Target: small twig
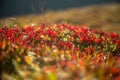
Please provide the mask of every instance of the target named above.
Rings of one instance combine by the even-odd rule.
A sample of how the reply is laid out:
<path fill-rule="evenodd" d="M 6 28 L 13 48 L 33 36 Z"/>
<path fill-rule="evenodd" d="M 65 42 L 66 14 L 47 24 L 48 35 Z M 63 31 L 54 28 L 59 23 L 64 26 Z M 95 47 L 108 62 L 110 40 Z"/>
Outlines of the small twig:
<path fill-rule="evenodd" d="M 37 12 L 34 6 L 32 5 L 30 5 L 30 7 L 33 11 L 33 12 L 37 13 Z"/>
<path fill-rule="evenodd" d="M 40 7 L 40 10 L 43 16 L 44 22 L 46 22 L 46 25 L 48 23 L 44 12 L 45 12 L 44 9 L 44 7 L 46 3 L 41 1 L 39 2 L 40 4 L 39 3 Z"/>
<path fill-rule="evenodd" d="M 40 11 L 43 16 L 43 20 L 46 24 L 47 26 L 47 22 L 48 24 L 44 11 L 45 13 L 44 8 L 44 7 L 46 3 L 47 2 L 43 2 L 40 0 L 38 0 L 39 6 L 40 7 L 38 7 Z M 31 7 L 29 8 L 33 10 L 33 12 L 37 13 L 37 11 L 35 7 L 36 6 L 31 5 L 28 7 Z"/>

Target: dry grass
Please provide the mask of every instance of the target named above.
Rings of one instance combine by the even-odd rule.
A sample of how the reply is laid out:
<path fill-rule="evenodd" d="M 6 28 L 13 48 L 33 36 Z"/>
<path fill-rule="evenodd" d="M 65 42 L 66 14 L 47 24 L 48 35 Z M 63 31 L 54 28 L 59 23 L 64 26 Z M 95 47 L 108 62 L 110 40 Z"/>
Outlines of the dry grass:
<path fill-rule="evenodd" d="M 103 5 L 99 5 L 89 6 L 82 8 L 74 8 L 65 10 L 53 11 L 46 11 L 44 15 L 45 15 L 45 19 L 43 15 L 37 14 L 36 15 L 34 14 L 27 15 L 17 16 L 14 18 L 5 18 L 0 20 L 0 26 L 10 26 L 17 25 L 22 26 L 27 24 L 28 25 L 32 23 L 38 23 L 36 24 L 45 23 L 49 24 L 56 23 L 65 23 L 78 25 L 81 24 L 91 26 L 89 27 L 94 28 L 101 29 L 108 32 L 115 32 L 120 33 L 120 5 L 118 4 L 112 4 L 108 5 L 104 4 Z"/>

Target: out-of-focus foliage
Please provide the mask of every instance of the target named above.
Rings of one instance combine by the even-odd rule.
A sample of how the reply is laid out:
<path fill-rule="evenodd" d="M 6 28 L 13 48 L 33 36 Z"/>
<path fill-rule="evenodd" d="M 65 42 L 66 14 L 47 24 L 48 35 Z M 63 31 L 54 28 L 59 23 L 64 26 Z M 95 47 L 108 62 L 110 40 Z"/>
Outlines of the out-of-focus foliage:
<path fill-rule="evenodd" d="M 82 26 L 84 25 L 78 26 L 74 25 L 62 24 L 56 24 L 48 25 L 43 24 L 39 25 L 33 25 L 28 26 L 24 25 L 24 26 L 10 28 L 8 27 L 4 27 L 0 28 L 0 78 L 3 80 L 56 80 L 79 80 L 77 79 L 86 80 L 92 80 L 97 79 L 104 80 L 116 80 L 120 79 L 120 35 L 115 33 L 107 33 L 100 30 L 95 29 L 91 29 L 87 26 Z"/>
<path fill-rule="evenodd" d="M 81 24 L 88 25 L 92 28 L 102 29 L 104 31 L 111 32 L 115 32 L 119 33 L 120 31 L 120 14 L 119 16 L 120 12 L 120 5 L 118 4 L 105 4 L 101 5 L 98 5 L 90 6 L 82 8 L 75 8 L 66 10 L 56 11 L 47 11 L 43 13 L 45 14 L 41 15 L 40 14 L 32 15 L 34 14 L 29 15 L 17 16 L 14 18 L 15 17 L 2 19 L 0 21 L 0 26 L 15 26 L 17 25 L 22 26 L 26 24 L 32 24 L 32 23 L 36 24 L 45 23 L 49 24 L 54 23 L 65 23 L 78 25 Z"/>

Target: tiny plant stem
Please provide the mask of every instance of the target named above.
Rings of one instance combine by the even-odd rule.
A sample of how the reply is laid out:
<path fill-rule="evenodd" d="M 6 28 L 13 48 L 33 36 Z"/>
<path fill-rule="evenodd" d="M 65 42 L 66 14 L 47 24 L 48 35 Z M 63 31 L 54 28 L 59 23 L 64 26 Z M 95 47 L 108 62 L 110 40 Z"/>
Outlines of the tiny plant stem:
<path fill-rule="evenodd" d="M 33 12 L 37 13 L 37 12 L 34 6 L 32 4 L 30 7 L 33 11 Z"/>
<path fill-rule="evenodd" d="M 45 2 L 40 1 L 39 4 L 40 2 L 40 10 L 43 16 L 44 21 L 43 19 L 43 21 L 47 24 L 48 23 L 45 15 L 44 10 Z"/>
<path fill-rule="evenodd" d="M 39 5 L 39 9 L 43 17 L 43 24 L 44 22 L 47 26 L 48 22 L 49 21 L 47 21 L 44 9 L 44 7 L 46 3 L 41 1 L 42 0 L 38 0 Z M 33 12 L 37 13 L 38 12 L 35 7 L 36 6 L 30 5 L 30 7 L 33 11 Z"/>

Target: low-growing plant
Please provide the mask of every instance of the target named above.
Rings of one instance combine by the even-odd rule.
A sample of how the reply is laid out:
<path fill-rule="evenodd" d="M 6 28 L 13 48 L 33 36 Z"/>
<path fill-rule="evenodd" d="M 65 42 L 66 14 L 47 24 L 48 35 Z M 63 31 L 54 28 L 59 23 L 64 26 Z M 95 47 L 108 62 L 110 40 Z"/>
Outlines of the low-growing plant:
<path fill-rule="evenodd" d="M 62 24 L 54 24 L 50 25 L 40 24 L 42 25 L 37 25 L 29 26 L 21 28 L 22 27 L 16 27 L 10 28 L 6 27 L 0 28 L 0 67 L 1 67 L 0 71 L 1 79 L 24 80 L 32 79 L 35 80 L 71 80 L 82 79 L 93 80 L 91 79 L 110 80 L 108 79 L 118 80 L 120 77 L 120 46 L 120 38 L 119 34 L 113 33 L 107 33 L 100 30 L 94 29 L 90 29 L 89 27 L 82 25 L 78 26 L 74 25 Z"/>

